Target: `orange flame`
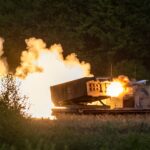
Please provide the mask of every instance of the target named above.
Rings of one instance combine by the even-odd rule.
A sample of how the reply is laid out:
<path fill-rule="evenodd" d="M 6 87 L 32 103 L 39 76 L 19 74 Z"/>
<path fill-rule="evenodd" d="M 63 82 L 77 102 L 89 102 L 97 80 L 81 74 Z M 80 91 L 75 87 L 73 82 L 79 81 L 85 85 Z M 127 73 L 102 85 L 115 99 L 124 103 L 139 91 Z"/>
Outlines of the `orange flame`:
<path fill-rule="evenodd" d="M 107 90 L 106 94 L 112 97 L 117 97 L 123 93 L 124 91 L 124 89 L 122 83 L 118 81 L 113 81 L 113 83 L 112 81 L 108 87 L 107 86 Z"/>

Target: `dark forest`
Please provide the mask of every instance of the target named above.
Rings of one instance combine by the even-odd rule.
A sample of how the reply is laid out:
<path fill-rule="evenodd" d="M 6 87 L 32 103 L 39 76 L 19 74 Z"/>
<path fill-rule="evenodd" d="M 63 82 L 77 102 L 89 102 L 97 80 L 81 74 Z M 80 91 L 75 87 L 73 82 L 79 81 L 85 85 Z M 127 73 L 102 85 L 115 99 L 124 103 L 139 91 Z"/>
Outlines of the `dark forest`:
<path fill-rule="evenodd" d="M 139 79 L 146 78 L 146 79 L 150 77 L 150 67 L 149 63 L 150 55 L 150 13 L 149 15 L 150 7 L 150 0 L 126 0 L 122 1 L 118 0 L 93 0 L 70 0 L 22 0 L 0 0 L 0 36 L 4 37 L 5 41 L 4 47 L 5 51 L 5 56 L 7 57 L 11 71 L 14 71 L 20 60 L 21 51 L 25 49 L 25 39 L 31 37 L 42 38 L 49 45 L 56 43 L 62 44 L 64 51 L 64 55 L 75 52 L 81 60 L 84 60 L 91 63 L 92 69 L 92 73 L 99 76 L 109 76 L 111 72 L 111 65 L 113 77 L 114 76 L 122 74 L 127 75 L 131 78 L 135 78 Z"/>

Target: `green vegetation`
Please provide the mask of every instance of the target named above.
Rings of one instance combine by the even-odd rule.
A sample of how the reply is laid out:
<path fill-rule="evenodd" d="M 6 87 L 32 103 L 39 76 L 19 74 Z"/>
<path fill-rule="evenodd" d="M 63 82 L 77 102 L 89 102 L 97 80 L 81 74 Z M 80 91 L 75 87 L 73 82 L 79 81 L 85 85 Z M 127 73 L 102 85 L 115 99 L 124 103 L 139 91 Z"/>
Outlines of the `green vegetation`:
<path fill-rule="evenodd" d="M 68 116 L 61 116 L 56 120 L 46 120 L 38 119 L 40 120 L 29 119 L 24 122 L 24 128 L 21 128 L 18 134 L 21 136 L 15 136 L 10 133 L 9 135 L 5 140 L 6 144 L 0 144 L 0 149 L 6 150 L 6 149 L 31 150 L 84 150 L 82 149 L 91 150 L 128 150 L 126 149 L 146 150 L 150 149 L 150 135 L 149 137 L 150 129 L 150 116 L 80 116 L 70 115 Z M 8 142 L 7 138 L 13 140 L 15 137 L 14 143 L 7 143 Z"/>
<path fill-rule="evenodd" d="M 24 39 L 34 36 L 45 40 L 49 45 L 55 43 L 61 43 L 65 50 L 64 55 L 75 51 L 81 59 L 90 62 L 92 66 L 92 72 L 97 75 L 104 76 L 110 75 L 110 66 L 113 65 L 113 74 L 115 75 L 122 74 L 129 75 L 129 77 L 146 78 L 150 77 L 149 69 L 150 70 L 149 60 L 150 58 L 150 34 L 149 36 L 150 30 L 150 0 L 126 0 L 124 1 L 116 0 L 74 0 L 22 0 L 0 0 L 0 36 L 5 37 L 5 54 L 8 58 L 10 69 L 13 71 L 16 67 L 18 65 L 21 52 L 25 47 Z"/>
<path fill-rule="evenodd" d="M 1 77 L 0 92 L 0 143 L 1 143 L 0 145 L 4 145 L 2 144 L 5 143 L 12 145 L 13 144 L 21 143 L 21 138 L 19 138 L 24 136 L 23 131 L 25 119 L 24 120 L 25 116 L 24 110 L 25 110 L 27 105 L 25 104 L 26 97 L 22 97 L 19 92 L 19 82 L 18 84 L 16 80 L 12 75 L 8 75 L 2 78 Z"/>

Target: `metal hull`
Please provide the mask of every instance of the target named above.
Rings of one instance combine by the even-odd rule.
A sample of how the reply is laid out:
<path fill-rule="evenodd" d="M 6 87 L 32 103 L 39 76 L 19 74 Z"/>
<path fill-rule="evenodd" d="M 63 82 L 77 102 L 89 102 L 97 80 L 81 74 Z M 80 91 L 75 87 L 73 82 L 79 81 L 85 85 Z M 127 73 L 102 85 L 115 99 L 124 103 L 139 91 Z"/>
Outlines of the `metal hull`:
<path fill-rule="evenodd" d="M 87 101 L 91 101 L 91 99 L 89 99 L 87 95 L 86 82 L 92 79 L 93 78 L 84 77 L 86 78 L 83 78 L 60 84 L 56 85 L 50 87 L 51 94 L 51 98 L 55 106 L 63 106 L 67 104 L 74 104 Z"/>

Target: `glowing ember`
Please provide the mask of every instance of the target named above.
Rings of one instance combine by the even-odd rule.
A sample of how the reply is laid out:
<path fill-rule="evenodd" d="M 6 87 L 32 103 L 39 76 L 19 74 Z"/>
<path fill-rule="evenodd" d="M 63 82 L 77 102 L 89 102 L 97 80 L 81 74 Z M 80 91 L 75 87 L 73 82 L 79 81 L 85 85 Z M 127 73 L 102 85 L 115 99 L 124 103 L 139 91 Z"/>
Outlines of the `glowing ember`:
<path fill-rule="evenodd" d="M 108 95 L 112 97 L 116 97 L 120 95 L 122 92 L 123 94 L 124 89 L 122 83 L 117 81 L 115 81 L 111 82 L 111 83 L 107 88 L 107 93 L 106 91 L 107 95 Z"/>

